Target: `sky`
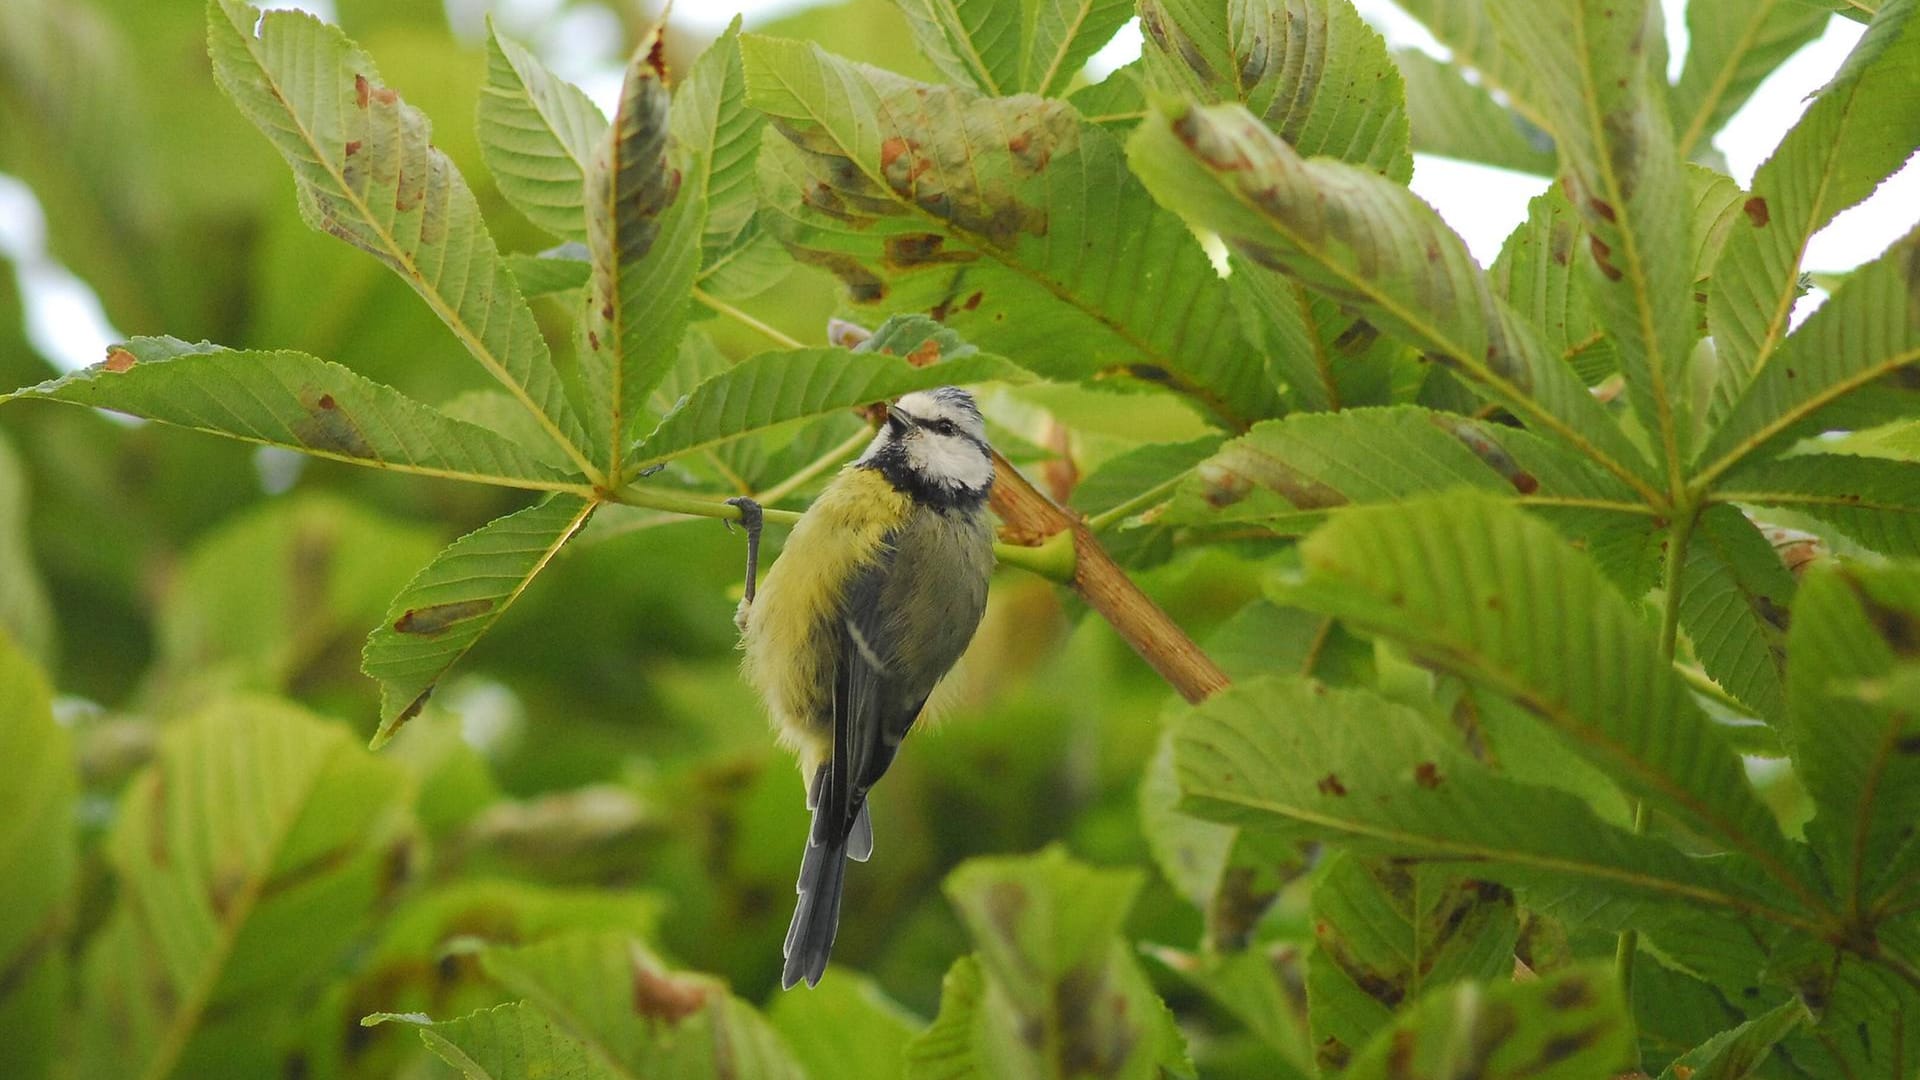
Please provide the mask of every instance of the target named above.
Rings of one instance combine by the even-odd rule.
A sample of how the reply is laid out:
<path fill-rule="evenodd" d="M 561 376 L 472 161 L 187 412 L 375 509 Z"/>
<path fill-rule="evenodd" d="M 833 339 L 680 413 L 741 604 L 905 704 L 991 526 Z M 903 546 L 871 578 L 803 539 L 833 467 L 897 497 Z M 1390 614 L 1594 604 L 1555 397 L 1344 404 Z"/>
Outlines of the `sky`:
<path fill-rule="evenodd" d="M 17 180 L 0 173 L 0 256 L 15 264 L 27 313 L 29 340 L 63 371 L 95 363 L 118 338 L 89 288 L 45 255 L 45 222 L 30 191 Z M 620 34 L 608 11 L 579 6 L 557 16 L 563 0 L 447 0 L 450 19 L 458 32 L 478 37 L 486 12 L 493 9 L 505 30 L 525 36 L 542 27 L 539 45 L 559 74 L 580 84 L 609 111 L 619 90 L 620 58 L 607 53 Z M 1830 78 L 1864 30 L 1860 24 L 1835 17 L 1825 33 L 1777 69 L 1713 141 L 1742 187 L 1806 107 L 1806 98 Z M 1527 201 L 1546 187 L 1547 181 L 1499 169 L 1418 155 L 1412 186 L 1460 234 L 1481 264 L 1491 263 L 1504 238 L 1524 217 Z M 1808 271 L 1845 271 L 1873 259 L 1920 221 L 1920 158 L 1889 179 L 1870 199 L 1841 215 L 1811 240 L 1804 263 Z M 811 0 L 677 0 L 674 17 L 685 25 L 718 32 L 737 10 L 745 15 L 749 30 L 757 20 L 808 5 Z M 1354 0 L 1355 6 L 1380 30 L 1391 46 L 1421 48 L 1443 57 L 1447 54 L 1420 25 L 1387 0 Z M 1138 56 L 1142 38 L 1132 22 L 1089 65 L 1098 76 Z M 1674 77 L 1686 53 L 1685 0 L 1664 0 Z M 301 0 L 268 6 L 302 7 L 328 18 L 332 0 Z M 1803 318 L 1825 298 L 1817 289 L 1802 300 L 1794 318 Z"/>

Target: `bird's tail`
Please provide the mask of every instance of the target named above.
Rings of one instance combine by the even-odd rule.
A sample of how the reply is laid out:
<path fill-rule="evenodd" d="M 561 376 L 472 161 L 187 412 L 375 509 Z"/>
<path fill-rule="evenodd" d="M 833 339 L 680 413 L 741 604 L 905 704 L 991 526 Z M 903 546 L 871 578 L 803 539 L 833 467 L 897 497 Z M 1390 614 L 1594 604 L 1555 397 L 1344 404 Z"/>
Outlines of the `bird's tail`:
<path fill-rule="evenodd" d="M 797 883 L 798 903 L 785 943 L 784 955 L 786 959 L 782 980 L 784 990 L 803 980 L 810 986 L 816 985 L 826 969 L 837 931 L 847 853 L 845 838 L 825 839 L 810 836 Z"/>

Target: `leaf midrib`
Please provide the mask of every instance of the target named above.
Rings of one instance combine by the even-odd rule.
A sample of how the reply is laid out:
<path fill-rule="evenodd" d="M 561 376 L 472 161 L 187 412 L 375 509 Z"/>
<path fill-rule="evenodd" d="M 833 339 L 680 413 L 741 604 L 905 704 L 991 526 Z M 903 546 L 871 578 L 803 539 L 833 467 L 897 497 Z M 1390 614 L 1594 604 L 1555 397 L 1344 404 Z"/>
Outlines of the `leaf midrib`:
<path fill-rule="evenodd" d="M 273 876 L 273 867 L 294 826 L 303 818 L 323 775 L 346 745 L 345 739 L 333 739 L 332 751 L 302 778 L 297 796 L 289 803 L 290 811 L 273 825 L 273 833 L 259 863 L 258 873 L 250 876 L 236 893 L 229 910 L 233 916 L 218 924 L 220 931 L 201 976 L 175 1013 L 157 1052 L 141 1075 L 148 1080 L 163 1080 L 171 1075 L 179 1057 L 189 1044 L 244 927 Z"/>
<path fill-rule="evenodd" d="M 405 266 L 409 278 L 420 285 L 419 294 L 479 361 L 525 407 L 559 447 L 568 454 L 586 477 L 597 482 L 602 479 L 588 457 L 531 398 L 525 388 L 509 375 L 501 361 L 447 305 L 436 289 L 426 288 L 425 276 L 393 235 L 377 221 L 369 207 L 347 182 L 343 173 L 337 169 L 297 111 L 278 77 L 266 64 L 256 48 L 260 38 L 232 24 L 231 15 L 223 10 L 222 15 L 228 30 L 239 39 L 297 133 L 313 155 L 314 162 L 324 169 L 367 227 L 376 234 L 395 261 Z"/>
<path fill-rule="evenodd" d="M 1711 464 L 1696 473 L 1693 484 L 1703 490 L 1716 479 L 1772 439 L 1838 399 L 1900 368 L 1920 360 L 1920 346 L 1895 353 L 1876 364 L 1869 365 L 1848 378 L 1840 379 L 1820 392 L 1803 400 L 1775 419 L 1739 441 Z M 1759 383 L 1757 373 L 1740 400 L 1744 401 Z"/>
<path fill-rule="evenodd" d="M 1081 27 L 1090 13 L 1095 0 L 1079 0 L 1078 12 L 1062 37 L 1044 74 L 1033 91 L 1046 97 L 1061 64 L 1072 47 Z"/>
<path fill-rule="evenodd" d="M 1727 892 L 1599 864 L 1464 842 L 1445 835 L 1432 836 L 1312 811 L 1304 806 L 1248 795 L 1209 789 L 1191 792 L 1194 796 L 1371 838 L 1403 847 L 1436 851 L 1467 860 L 1502 863 L 1617 882 L 1684 899 L 1698 900 L 1766 918 L 1782 925 L 1819 933 L 1821 925 L 1792 913 Z"/>
<path fill-rule="evenodd" d="M 1581 18 L 1574 20 L 1579 74 L 1584 87 L 1582 99 L 1588 122 L 1587 135 L 1596 151 L 1596 163 L 1609 204 L 1615 211 L 1620 236 L 1641 337 L 1646 351 L 1648 374 L 1660 439 L 1666 461 L 1670 492 L 1678 494 L 1684 485 L 1676 424 L 1667 388 L 1666 363 L 1653 314 L 1647 266 L 1634 224 L 1635 219 L 1616 170 L 1603 118 L 1598 111 L 1598 84 L 1586 24 L 1589 0 L 1580 0 Z M 1640 109 L 1646 109 L 1646 81 L 1643 77 L 1638 88 L 1641 94 Z"/>
<path fill-rule="evenodd" d="M 1704 128 L 1723 97 L 1737 70 L 1757 38 L 1760 27 L 1777 6 L 1779 0 L 1760 0 L 1750 11 L 1756 13 L 1745 25 L 1727 55 L 1727 59 L 1710 82 L 1686 128 L 1677 142 L 1677 151 L 1683 160 L 1689 158 L 1692 149 L 1704 133 Z"/>

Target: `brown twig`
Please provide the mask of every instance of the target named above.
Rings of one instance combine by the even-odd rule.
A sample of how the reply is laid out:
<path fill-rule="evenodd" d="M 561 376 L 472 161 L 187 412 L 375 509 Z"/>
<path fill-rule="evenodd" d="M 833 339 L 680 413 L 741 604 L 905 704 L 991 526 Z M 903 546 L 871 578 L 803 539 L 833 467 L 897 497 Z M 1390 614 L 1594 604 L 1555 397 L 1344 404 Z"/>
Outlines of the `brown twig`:
<path fill-rule="evenodd" d="M 1036 488 L 996 450 L 993 455 L 996 476 L 990 505 L 1003 522 L 1002 541 L 1019 546 L 1038 546 L 1062 532 L 1071 532 L 1075 556 L 1072 586 L 1093 609 L 1110 623 L 1142 659 L 1173 686 L 1189 703 L 1198 703 L 1230 685 L 1228 677 L 1110 557 L 1081 517 L 1063 509 Z"/>

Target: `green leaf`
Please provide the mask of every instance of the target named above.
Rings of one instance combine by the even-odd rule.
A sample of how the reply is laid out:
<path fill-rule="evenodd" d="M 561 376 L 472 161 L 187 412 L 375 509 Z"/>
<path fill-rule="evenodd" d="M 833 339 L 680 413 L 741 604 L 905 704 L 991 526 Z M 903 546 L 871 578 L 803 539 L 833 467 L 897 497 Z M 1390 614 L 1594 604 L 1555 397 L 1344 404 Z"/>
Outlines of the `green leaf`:
<path fill-rule="evenodd" d="M 505 257 L 505 261 L 528 299 L 584 289 L 590 281 L 591 269 L 583 245 L 575 244 L 536 255 L 513 253 Z M 578 255 L 566 247 L 578 248 Z"/>
<path fill-rule="evenodd" d="M 0 631 L 0 755 L 8 764 L 8 781 L 0 787 L 0 873 L 9 884 L 0 897 L 0 1027 L 13 1034 L 7 1053 L 10 1071 L 25 1080 L 46 1076 L 61 1052 L 59 1033 L 65 1020 L 68 975 L 67 938 L 74 921 L 76 771 L 69 732 L 54 722 L 48 687 L 22 651 Z"/>
<path fill-rule="evenodd" d="M 1140 20 L 1148 45 L 1143 57 L 1147 73 L 1160 88 L 1209 103 L 1240 102 L 1303 157 L 1329 156 L 1368 167 L 1404 185 L 1412 175 L 1406 101 L 1400 74 L 1379 35 L 1360 16 L 1348 0 L 1144 0 Z"/>
<path fill-rule="evenodd" d="M 1811 1018 L 1806 1006 L 1799 999 L 1793 999 L 1737 1027 L 1721 1033 L 1675 1060 L 1660 1075 L 1660 1080 L 1745 1080 L 1756 1075 L 1778 1042 Z"/>
<path fill-rule="evenodd" d="M 1416 50 L 1397 50 L 1393 56 L 1405 82 L 1413 150 L 1418 152 L 1488 165 L 1541 176 L 1553 176 L 1557 161 L 1551 136 L 1494 98 L 1487 88 L 1468 81 L 1460 67 Z"/>
<path fill-rule="evenodd" d="M 1207 950 L 1237 951 L 1247 947 L 1257 926 L 1284 887 L 1309 869 L 1305 854 L 1290 840 L 1198 818 L 1178 809 L 1181 796 L 1174 758 L 1174 741 L 1170 729 L 1164 732 L 1141 780 L 1139 797 L 1142 832 L 1164 878 L 1204 915 Z"/>
<path fill-rule="evenodd" d="M 520 212 L 545 231 L 564 240 L 584 242 L 588 236 L 583 194 L 586 175 L 607 127 L 606 118 L 583 91 L 554 75 L 526 48 L 501 36 L 489 17 L 486 82 L 481 89 L 477 113 L 481 151 L 500 193 Z"/>
<path fill-rule="evenodd" d="M 607 440 L 607 474 L 616 477 L 634 425 L 644 413 L 648 397 L 674 362 L 686 320 L 692 282 L 701 258 L 700 235 L 704 213 L 705 158 L 696 158 L 689 171 L 678 166 L 669 150 L 669 94 L 657 38 L 649 35 L 636 50 L 626 72 L 619 108 L 588 172 L 586 192 L 588 245 L 593 273 L 586 301 L 582 370 L 591 398 L 611 415 L 599 434 Z"/>
<path fill-rule="evenodd" d="M 1680 624 L 1692 642 L 1694 652 L 1707 674 L 1759 717 L 1775 724 L 1784 718 L 1783 666 L 1785 661 L 1787 613 L 1796 583 L 1776 551 L 1756 526 L 1733 506 L 1714 506 L 1701 513 L 1686 553 L 1686 562 L 1680 584 Z"/>
<path fill-rule="evenodd" d="M 1179 523 L 1218 520 L 1259 523 L 1283 534 L 1300 535 L 1322 522 L 1333 507 L 1397 502 L 1413 495 L 1475 488 L 1526 505 L 1644 516 L 1647 512 L 1631 490 L 1555 444 L 1518 429 L 1410 406 L 1381 409 L 1348 409 L 1335 413 L 1303 413 L 1264 423 L 1228 443 L 1183 479 L 1162 520 Z"/>
<path fill-rule="evenodd" d="M 1269 1080 L 1304 1080 L 1317 1075 L 1306 999 L 1302 991 L 1305 981 L 1300 946 L 1285 941 L 1260 944 L 1244 951 L 1188 953 L 1166 948 L 1151 949 L 1151 954 L 1175 973 L 1214 999 L 1277 1056 L 1282 1067 Z"/>
<path fill-rule="evenodd" d="M 758 206 L 757 163 L 766 118 L 748 107 L 745 78 L 738 45 L 740 19 L 736 16 L 725 33 L 710 45 L 676 89 L 670 123 L 673 138 L 697 158 L 696 168 L 704 168 L 706 205 L 700 276 L 703 281 L 724 274 L 727 265 L 736 265 L 749 258 L 746 249 L 766 234 L 751 226 Z"/>
<path fill-rule="evenodd" d="M 1831 11 L 1857 22 L 1866 23 L 1878 11 L 1887 5 L 1890 0 L 1800 0 L 1801 3 Z"/>
<path fill-rule="evenodd" d="M 1159 87 L 1209 103 L 1240 102 L 1303 157 L 1326 155 L 1366 167 L 1404 185 L 1413 172 L 1400 74 L 1380 38 L 1345 0 L 1152 0 L 1141 9 L 1148 44 L 1142 66 Z M 1243 322 L 1301 407 L 1321 409 L 1391 402 L 1395 366 L 1405 349 L 1351 312 L 1268 268 L 1237 259 L 1229 283 Z"/>
<path fill-rule="evenodd" d="M 1105 44 L 1135 12 L 1129 0 L 1045 0 L 1041 3 L 1019 0 L 894 0 L 910 26 L 918 48 L 948 79 L 998 97 L 1030 92 L 1048 97 L 1060 97 L 1091 55 Z"/>
<path fill-rule="evenodd" d="M 419 1025 L 424 1043 L 450 1065 L 479 1080 L 545 1080 L 562 1077 L 590 1080 L 643 1080 L 657 1076 L 703 1080 L 800 1080 L 806 1075 L 769 1024 L 713 978 L 669 972 L 633 939 L 614 933 L 577 933 L 522 948 L 491 948 L 482 953 L 482 964 L 493 979 L 525 1000 L 437 1024 L 422 1015 L 375 1014 L 366 1023 L 404 1022 Z"/>
<path fill-rule="evenodd" d="M 1920 23 L 1912 0 L 1894 0 L 1886 5 L 1839 71 L 1754 175 L 1751 195 L 1743 204 L 1745 223 L 1736 227 L 1716 268 L 1709 298 L 1709 320 L 1723 374 L 1715 383 L 1712 416 L 1720 420 L 1762 371 L 1791 362 L 1775 355 L 1789 331 L 1789 316 L 1800 294 L 1800 263 L 1810 238 L 1841 211 L 1863 200 L 1920 145 Z M 1751 4 L 1756 13 L 1769 5 Z M 1723 33 L 1707 40 L 1725 40 Z"/>
<path fill-rule="evenodd" d="M 1647 0 L 1489 0 L 1497 26 L 1519 63 L 1520 83 L 1515 92 L 1538 108 L 1554 135 L 1569 199 L 1587 226 L 1587 255 L 1574 256 L 1587 269 L 1585 283 L 1597 317 L 1613 338 L 1635 412 L 1651 434 L 1658 459 L 1675 479 L 1685 462 L 1692 429 L 1687 413 L 1687 365 L 1695 338 L 1688 308 L 1692 270 L 1685 257 L 1690 248 L 1674 240 L 1688 235 L 1688 191 L 1664 107 L 1665 87 L 1660 4 Z"/>
<path fill-rule="evenodd" d="M 1265 353 L 1276 378 L 1285 385 L 1291 403 L 1297 408 L 1316 411 L 1392 403 L 1410 371 L 1416 378 L 1425 374 L 1407 346 L 1341 305 L 1274 270 L 1236 257 L 1227 283 L 1250 340 Z"/>
<path fill-rule="evenodd" d="M 1806 454 L 1746 466 L 1729 475 L 1715 496 L 1732 502 L 1789 509 L 1827 523 L 1851 539 L 1875 551 L 1895 556 L 1920 557 L 1920 463 L 1842 454 Z"/>
<path fill-rule="evenodd" d="M 406 281 L 481 364 L 528 408 L 587 476 L 593 475 L 584 431 L 570 404 L 534 317 L 486 230 L 473 195 L 445 154 L 432 146 L 428 119 L 382 83 L 372 59 L 331 26 L 298 11 L 261 12 L 236 0 L 208 0 L 208 39 L 216 80 L 245 116 L 266 135 L 294 171 L 301 210 L 309 224 L 375 256 Z"/>
<path fill-rule="evenodd" d="M 1562 970 L 1532 982 L 1463 983 L 1428 995 L 1375 1037 L 1343 1075 L 1348 1080 L 1396 1080 L 1400 1077 L 1472 1077 L 1483 1080 L 1585 1080 L 1614 1075 L 1625 1068 L 1632 1054 L 1632 1019 L 1606 972 L 1595 965 Z"/>
<path fill-rule="evenodd" d="M 1207 653 L 1235 680 L 1271 675 L 1291 674 L 1315 678 L 1336 686 L 1374 686 L 1377 678 L 1374 643 L 1350 633 L 1333 620 L 1261 599 L 1250 602 L 1204 641 Z"/>
<path fill-rule="evenodd" d="M 1265 678 L 1238 683 L 1189 712 L 1176 726 L 1176 760 L 1186 809 L 1212 819 L 1301 839 L 1333 840 L 1360 854 L 1474 862 L 1476 875 L 1526 888 L 1525 898 L 1533 904 L 1572 896 L 1588 903 L 1602 922 L 1629 919 L 1651 921 L 1696 908 L 1762 912 L 1767 918 L 1796 918 L 1773 891 L 1744 881 L 1725 865 L 1687 857 L 1664 842 L 1602 823 L 1584 800 L 1564 792 L 1505 779 L 1456 750 L 1419 714 L 1367 692 L 1333 689 L 1296 679 Z"/>
<path fill-rule="evenodd" d="M 1020 378 L 1022 373 L 1000 358 L 984 355 L 929 319 L 914 316 L 892 319 L 855 351 L 829 346 L 770 352 L 751 357 L 699 385 L 636 447 L 628 468 L 638 469 L 779 424 L 894 398 L 906 393 L 945 385 Z"/>
<path fill-rule="evenodd" d="M 1907 1049 L 1920 1037 L 1920 988 L 1915 988 L 1910 959 L 1920 953 L 1920 921 L 1909 917 L 1903 924 L 1883 923 L 1876 930 L 1881 955 L 1908 965 L 1900 973 L 1827 945 L 1797 939 L 1768 958 L 1770 976 L 1804 991 L 1811 1000 L 1823 1004 L 1816 1023 L 1810 1031 L 1796 1032 L 1784 1040 L 1784 1052 L 1809 1075 L 1821 1077 L 1898 1075 L 1912 1059 Z"/>
<path fill-rule="evenodd" d="M 1239 428 L 1282 411 L 1277 393 L 1240 332 L 1223 283 L 1182 222 L 1161 210 L 1129 175 L 1117 140 L 1058 101 L 983 98 L 963 89 L 918 84 L 878 69 L 852 64 L 801 42 L 745 36 L 742 45 L 751 103 L 771 116 L 785 140 L 769 140 L 761 156 L 761 188 L 775 230 L 799 259 L 840 275 L 854 304 L 933 314 L 982 347 L 1056 380 L 1128 375 L 1180 392 L 1222 425 Z"/>
<path fill-rule="evenodd" d="M 375 1013 L 364 1020 L 370 1024 L 397 1022 L 419 1025 L 421 1038 L 427 1047 L 467 1080 L 534 1080 L 549 1077 L 564 1077 L 570 1080 L 622 1080 L 622 1073 L 593 1056 L 586 1047 L 563 1032 L 557 1024 L 526 1003 L 510 1003 L 437 1024 L 422 1014 Z"/>
<path fill-rule="evenodd" d="M 1805 833 L 1824 863 L 1831 888 L 1849 911 L 1864 911 L 1873 899 L 1911 879 L 1920 857 L 1907 833 L 1920 814 L 1920 754 L 1914 753 L 1914 712 L 1897 701 L 1869 702 L 1856 693 L 1861 684 L 1890 675 L 1901 662 L 1911 663 L 1920 649 L 1920 573 L 1909 567 L 1879 569 L 1815 565 L 1801 585 L 1789 640 L 1789 720 L 1786 731 L 1798 775 L 1816 809 Z"/>
<path fill-rule="evenodd" d="M 370 689 L 345 662 L 370 625 L 380 619 L 393 595 L 442 546 L 431 528 L 383 516 L 364 505 L 309 488 L 253 504 L 206 531 L 173 567 L 168 593 L 154 620 L 154 663 L 149 675 L 150 701 L 159 710 L 186 708 L 233 691 L 324 693 L 336 687 L 363 694 Z"/>
<path fill-rule="evenodd" d="M 719 981 L 698 975 L 669 972 L 637 943 L 621 934 L 569 935 L 524 948 L 494 948 L 482 955 L 488 975 L 552 1020 L 570 1038 L 621 1077 L 758 1078 L 800 1078 L 805 1076 L 773 1028 L 746 1004 L 731 996 Z"/>
<path fill-rule="evenodd" d="M 1686 13 L 1689 47 L 1682 73 L 1673 90 L 1671 102 L 1681 157 L 1695 156 L 1708 149 L 1710 138 L 1735 114 L 1764 79 L 1787 58 L 1820 35 L 1829 21 L 1829 15 L 1799 0 L 1690 0 Z"/>
<path fill-rule="evenodd" d="M 770 1006 L 769 1020 L 811 1077 L 847 1077 L 853 1080 L 900 1080 L 905 1076 L 907 1047 L 926 1024 L 885 995 L 879 984 L 865 977 L 835 969 L 807 993 L 782 993 Z"/>
<path fill-rule="evenodd" d="M 1238 105 L 1203 108 L 1180 105 L 1141 124 L 1129 141 L 1130 161 L 1152 191 L 1197 226 L 1216 231 L 1232 250 L 1249 261 L 1288 273 L 1470 379 L 1529 424 L 1558 435 L 1638 489 L 1652 490 L 1641 476 L 1646 461 L 1568 368 L 1545 353 L 1535 333 L 1498 299 L 1456 235 L 1417 196 L 1375 173 L 1330 160 L 1304 160 Z"/>
<path fill-rule="evenodd" d="M 1494 291 L 1541 333 L 1545 348 L 1573 366 L 1583 384 L 1595 384 L 1618 366 L 1614 349 L 1593 312 L 1585 280 L 1574 272 L 1575 256 L 1585 236 L 1584 226 L 1562 192 L 1551 188 L 1529 202 L 1527 218 L 1507 238 L 1489 271 Z"/>
<path fill-rule="evenodd" d="M 1086 121 L 1121 134 L 1144 116 L 1148 107 L 1141 61 L 1136 60 L 1116 69 L 1100 82 L 1087 85 L 1071 93 L 1067 99 Z"/>
<path fill-rule="evenodd" d="M 1510 43 L 1498 33 L 1489 0 L 1397 0 L 1397 5 L 1420 22 L 1451 54 L 1450 63 L 1473 70 L 1480 84 L 1489 90 L 1501 92 L 1510 98 L 1512 107 L 1537 126 L 1541 123 L 1527 102 L 1517 94 L 1521 77 L 1520 63 Z"/>
<path fill-rule="evenodd" d="M 1216 435 L 1181 443 L 1157 443 L 1141 445 L 1107 460 L 1074 485 L 1069 504 L 1089 519 L 1090 526 L 1101 532 L 1107 553 L 1123 566 L 1140 567 L 1159 563 L 1173 555 L 1174 530 L 1151 522 L 1184 477 L 1221 446 L 1222 439 Z"/>
<path fill-rule="evenodd" d="M 156 762 L 130 784 L 104 849 L 117 885 L 117 903 L 87 951 L 78 1046 L 80 1075 L 146 1077 L 280 1074 L 280 1054 L 303 1003 L 336 970 L 409 847 L 404 771 L 355 747 L 343 728 L 286 705 L 253 700 L 224 705 L 167 728 Z"/>
<path fill-rule="evenodd" d="M 1300 545 L 1305 578 L 1287 599 L 1404 643 L 1416 656 L 1513 699 L 1632 793 L 1696 831 L 1756 861 L 1779 884 L 1810 902 L 1812 896 L 1802 882 L 1800 852 L 1786 842 L 1774 817 L 1750 787 L 1738 759 L 1657 651 L 1653 627 L 1601 575 L 1589 559 L 1569 547 L 1545 525 L 1490 499 L 1462 494 L 1390 507 L 1349 509 Z M 1566 610 L 1584 613 L 1578 621 L 1558 617 Z"/>
<path fill-rule="evenodd" d="M 371 743 L 377 749 L 421 709 L 443 675 L 491 628 L 566 542 L 583 526 L 596 504 L 568 495 L 554 495 L 534 506 L 503 517 L 459 539 L 419 572 L 394 600 L 382 624 L 369 635 L 362 657 L 362 671 L 381 683 L 381 724 Z"/>
<path fill-rule="evenodd" d="M 28 527 L 30 496 L 27 479 L 18 454 L 4 432 L 0 432 L 0 635 L 9 636 L 18 647 L 42 666 L 51 666 L 57 650 L 56 629 L 52 608 L 34 561 Z"/>
<path fill-rule="evenodd" d="M 584 490 L 583 483 L 494 431 L 452 418 L 342 366 L 289 350 L 232 350 L 206 343 L 190 344 L 171 338 L 137 338 L 113 348 L 102 363 L 6 396 L 10 399 L 42 399 L 97 407 L 204 432 L 384 470 L 537 490 Z"/>
<path fill-rule="evenodd" d="M 1695 483 L 1709 483 L 1743 460 L 1781 449 L 1787 442 L 1820 426 L 1820 413 L 1839 399 L 1920 361 L 1920 228 L 1900 239 L 1882 257 L 1854 272 L 1846 283 L 1789 338 L 1781 350 L 1752 380 L 1701 452 Z M 1715 279 L 1723 280 L 1734 240 Z"/>
<path fill-rule="evenodd" d="M 1497 981 L 1512 975 L 1518 926 L 1512 893 L 1494 884 L 1466 879 L 1448 868 L 1368 860 L 1343 853 L 1334 858 L 1316 882 L 1311 899 L 1316 947 L 1308 962 L 1307 992 L 1317 1059 L 1324 1070 L 1339 1070 L 1379 1030 L 1392 1022 L 1396 1008 L 1435 989 L 1460 980 Z"/>
<path fill-rule="evenodd" d="M 1114 1077 L 1192 1076 L 1178 1030 L 1119 935 L 1141 881 L 1136 871 L 1102 870 L 1072 861 L 1057 846 L 1034 856 L 972 859 L 953 872 L 944 886 L 979 951 L 950 970 L 943 988 L 941 1016 L 908 1047 L 909 1078 L 1026 1077 L 1066 1078 L 1089 1073 Z"/>

